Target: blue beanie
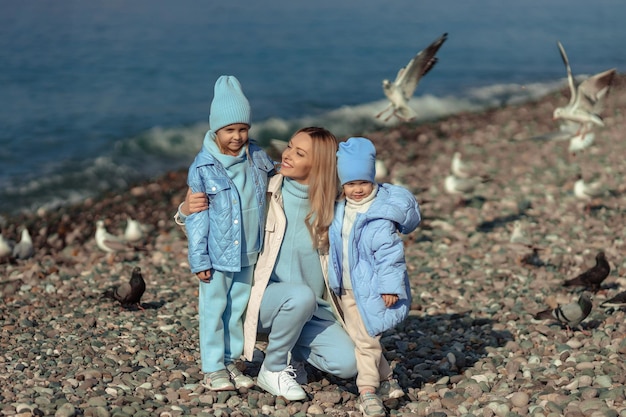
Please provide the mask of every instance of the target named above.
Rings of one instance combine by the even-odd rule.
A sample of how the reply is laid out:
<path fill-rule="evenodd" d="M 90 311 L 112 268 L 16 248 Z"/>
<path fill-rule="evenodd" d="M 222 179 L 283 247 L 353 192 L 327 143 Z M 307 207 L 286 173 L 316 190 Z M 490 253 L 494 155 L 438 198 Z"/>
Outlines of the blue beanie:
<path fill-rule="evenodd" d="M 337 154 L 337 168 L 341 186 L 348 182 L 360 180 L 375 183 L 375 173 L 376 150 L 372 142 L 368 139 L 360 137 L 350 137 L 347 141 L 339 143 L 339 148 Z"/>
<path fill-rule="evenodd" d="M 239 81 L 233 76 L 221 75 L 215 83 L 214 92 L 214 97 L 210 109 L 209 121 L 210 129 L 215 132 L 228 125 L 238 123 L 242 123 L 250 125 L 250 114 L 251 112 L 249 103 L 243 92 Z"/>

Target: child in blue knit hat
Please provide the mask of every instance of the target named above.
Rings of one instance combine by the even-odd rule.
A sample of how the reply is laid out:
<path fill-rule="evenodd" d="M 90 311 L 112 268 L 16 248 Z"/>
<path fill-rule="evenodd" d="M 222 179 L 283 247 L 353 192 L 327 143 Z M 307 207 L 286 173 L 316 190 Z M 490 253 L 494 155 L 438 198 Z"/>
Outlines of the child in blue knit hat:
<path fill-rule="evenodd" d="M 346 329 L 355 344 L 356 363 L 358 372 L 356 381 L 360 396 L 359 404 L 364 416 L 386 416 L 381 398 L 399 398 L 404 394 L 383 354 L 380 338 L 383 332 L 397 325 L 407 317 L 411 302 L 410 286 L 404 256 L 404 245 L 397 232 L 407 234 L 416 229 L 421 220 L 419 206 L 414 196 L 405 188 L 385 183 L 377 184 L 375 180 L 376 150 L 371 141 L 365 138 L 353 137 L 339 144 L 337 155 L 337 169 L 343 191 L 341 200 L 336 204 L 335 215 L 329 231 L 330 252 L 329 263 L 329 285 L 338 298 L 338 303 L 342 311 Z"/>
<path fill-rule="evenodd" d="M 266 195 L 268 178 L 275 173 L 273 161 L 260 147 L 251 142 L 248 136 L 250 125 L 250 106 L 238 80 L 233 76 L 220 76 L 215 84 L 209 119 L 210 129 L 205 136 L 202 148 L 189 168 L 187 181 L 191 192 L 204 192 L 208 199 L 208 209 L 184 217 L 179 209 L 177 222 L 185 224 L 188 237 L 189 250 L 188 255 L 191 270 L 199 279 L 199 333 L 202 370 L 205 374 L 204 385 L 211 390 L 218 391 L 254 386 L 254 381 L 239 370 L 235 363 L 243 353 L 243 326 L 242 319 L 250 295 L 253 271 L 263 241 L 266 207 Z"/>

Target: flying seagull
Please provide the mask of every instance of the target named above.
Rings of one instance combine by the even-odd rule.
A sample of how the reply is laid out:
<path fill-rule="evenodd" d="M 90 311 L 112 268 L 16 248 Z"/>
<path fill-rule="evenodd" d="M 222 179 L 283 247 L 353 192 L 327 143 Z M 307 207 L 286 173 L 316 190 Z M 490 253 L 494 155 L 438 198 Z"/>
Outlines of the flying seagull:
<path fill-rule="evenodd" d="M 539 312 L 534 315 L 534 319 L 539 320 L 554 319 L 565 325 L 569 331 L 573 328 L 577 328 L 580 324 L 590 313 L 592 309 L 592 304 L 591 297 L 586 293 L 582 293 L 577 302 L 573 302 L 563 305 L 558 305 L 557 308 L 544 310 Z"/>
<path fill-rule="evenodd" d="M 557 42 L 562 59 L 566 67 L 570 96 L 569 103 L 563 107 L 557 107 L 553 113 L 553 119 L 559 119 L 566 120 L 578 123 L 580 126 L 576 135 L 580 135 L 584 138 L 591 125 L 604 126 L 604 122 L 600 115 L 603 108 L 603 103 L 604 99 L 608 94 L 616 72 L 615 68 L 596 74 L 584 80 L 577 86 L 574 80 L 569 62 L 563 46 L 560 42 Z"/>
<path fill-rule="evenodd" d="M 592 291 L 597 292 L 600 288 L 602 283 L 609 274 L 611 269 L 604 252 L 601 251 L 596 254 L 596 264 L 592 267 L 575 277 L 565 281 L 562 285 L 567 286 L 582 286 Z"/>
<path fill-rule="evenodd" d="M 116 287 L 112 287 L 104 292 L 103 297 L 110 298 L 119 301 L 123 308 L 128 309 L 136 307 L 142 309 L 140 302 L 141 298 L 145 291 L 146 285 L 142 275 L 140 267 L 136 266 L 133 270 L 129 282 L 125 282 Z"/>
<path fill-rule="evenodd" d="M 384 120 L 386 122 L 394 115 L 399 119 L 403 121 L 411 121 L 415 116 L 413 110 L 408 106 L 408 102 L 413 95 L 421 78 L 428 73 L 437 62 L 435 55 L 441 46 L 447 40 L 447 33 L 444 34 L 427 47 L 412 58 L 406 66 L 400 69 L 393 83 L 386 78 L 382 83 L 384 93 L 390 102 L 388 106 L 375 116 L 379 119 L 386 111 L 392 110 Z"/>

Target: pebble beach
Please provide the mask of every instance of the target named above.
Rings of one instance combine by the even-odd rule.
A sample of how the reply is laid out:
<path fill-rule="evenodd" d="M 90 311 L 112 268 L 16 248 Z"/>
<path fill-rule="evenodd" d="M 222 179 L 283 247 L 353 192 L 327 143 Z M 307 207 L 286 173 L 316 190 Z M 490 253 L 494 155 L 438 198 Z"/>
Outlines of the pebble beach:
<path fill-rule="evenodd" d="M 421 206 L 423 221 L 418 230 L 404 238 L 413 299 L 411 314 L 403 324 L 383 335 L 382 343 L 406 396 L 385 401 L 390 416 L 499 416 L 626 416 L 626 309 L 600 307 L 601 302 L 626 289 L 625 255 L 626 223 L 626 139 L 626 76 L 618 75 L 603 110 L 605 127 L 595 130 L 594 145 L 573 156 L 568 150 L 568 141 L 541 139 L 558 128 L 551 114 L 569 100 L 567 87 L 536 101 L 473 113 L 465 113 L 421 124 L 404 124 L 374 132 L 353 132 L 372 139 L 389 173 L 381 181 L 403 184 L 413 192 Z M 0 259 L 0 416 L 280 416 L 360 416 L 355 380 L 336 379 L 309 367 L 308 399 L 292 403 L 256 388 L 214 393 L 203 388 L 198 345 L 197 279 L 188 271 L 186 238 L 172 218 L 186 191 L 186 171 L 175 171 L 117 192 L 54 210 L 2 216 L 0 230 L 4 237 L 19 241 L 19 227 L 28 227 L 37 253 L 27 260 Z M 593 299 L 593 310 L 577 329 L 569 330 L 555 321 L 533 319 L 535 312 L 577 300 L 583 288 L 563 287 L 562 282 L 593 266 L 597 252 L 604 251 L 612 270 Z M 94 239 L 96 220 L 104 220 L 109 233 L 122 234 L 129 216 L 146 226 L 145 237 L 127 251 L 108 254 L 98 248 Z M 446 194 L 443 187 L 453 153 L 458 151 L 482 175 L 491 178 L 463 196 Z M 126 310 L 113 300 L 102 298 L 103 291 L 129 279 L 133 267 L 140 266 L 147 286 L 140 309 Z M 527 234 L 538 250 L 530 254 L 511 249 L 509 241 L 514 221 L 524 222 Z M 583 201 L 572 192 L 577 176 L 602 183 L 603 195 Z M 255 377 L 261 364 L 263 344 L 259 342 L 256 360 L 242 363 L 245 372 Z"/>

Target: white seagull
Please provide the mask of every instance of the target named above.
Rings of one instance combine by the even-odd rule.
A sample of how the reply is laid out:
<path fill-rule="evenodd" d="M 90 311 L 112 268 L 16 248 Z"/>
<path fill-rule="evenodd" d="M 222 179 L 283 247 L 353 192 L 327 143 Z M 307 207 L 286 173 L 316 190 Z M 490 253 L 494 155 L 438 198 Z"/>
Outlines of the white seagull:
<path fill-rule="evenodd" d="M 14 245 L 14 242 L 10 240 L 4 238 L 2 234 L 0 234 L 0 259 L 5 257 L 9 257 L 12 253 Z"/>
<path fill-rule="evenodd" d="M 105 221 L 99 220 L 96 223 L 97 226 L 95 235 L 95 239 L 98 247 L 104 251 L 110 253 L 132 249 L 123 238 L 114 235 L 108 232 L 105 227 L 104 222 Z"/>
<path fill-rule="evenodd" d="M 584 133 L 591 129 L 588 127 L 583 127 L 583 133 L 577 134 L 570 138 L 568 151 L 575 156 L 579 152 L 589 147 L 593 144 L 595 137 L 595 132 L 590 132 Z"/>
<path fill-rule="evenodd" d="M 603 103 L 604 99 L 608 94 L 616 72 L 615 68 L 596 74 L 586 79 L 576 86 L 567 56 L 561 43 L 557 41 L 561 56 L 566 67 L 570 96 L 569 103 L 564 107 L 559 107 L 554 110 L 553 115 L 554 120 L 558 119 L 575 122 L 580 125 L 577 134 L 581 134 L 584 137 L 592 123 L 601 127 L 605 125 L 600 115 L 603 108 Z"/>
<path fill-rule="evenodd" d="M 33 256 L 35 252 L 32 240 L 28 230 L 25 226 L 21 233 L 21 238 L 19 242 L 13 247 L 12 254 L 13 258 L 18 259 L 27 259 Z"/>
<path fill-rule="evenodd" d="M 127 225 L 125 229 L 124 236 L 125 240 L 129 242 L 135 242 L 143 239 L 144 235 L 144 226 L 139 222 L 129 217 L 127 220 Z"/>
<path fill-rule="evenodd" d="M 599 181 L 597 181 L 586 183 L 580 173 L 577 177 L 577 180 L 574 185 L 574 195 L 579 199 L 586 201 L 585 210 L 588 213 L 591 209 L 591 205 L 593 200 L 600 198 L 604 194 L 605 190 L 603 184 Z"/>
<path fill-rule="evenodd" d="M 451 173 L 458 178 L 468 178 L 479 175 L 476 167 L 470 162 L 464 161 L 460 152 L 456 151 L 458 152 L 454 152 L 453 157 L 451 163 Z"/>
<path fill-rule="evenodd" d="M 444 34 L 427 47 L 412 58 L 406 66 L 400 69 L 393 83 L 386 78 L 382 83 L 384 93 L 390 102 L 388 106 L 375 116 L 379 119 L 386 111 L 391 110 L 390 114 L 383 120 L 386 122 L 394 115 L 403 121 L 409 121 L 415 117 L 413 110 L 408 106 L 408 102 L 413 95 L 421 78 L 436 64 L 437 60 L 435 56 L 438 50 L 447 38 L 447 33 Z"/>
<path fill-rule="evenodd" d="M 451 174 L 446 177 L 444 181 L 444 188 L 447 193 L 453 195 L 462 195 L 464 196 L 472 193 L 479 184 L 489 181 L 489 179 L 480 177 L 463 178 L 459 178 Z"/>
<path fill-rule="evenodd" d="M 537 256 L 538 251 L 543 249 L 535 245 L 527 234 L 525 224 L 520 220 L 516 220 L 513 225 L 513 230 L 510 237 L 508 245 L 518 255 L 517 260 L 517 264 L 528 263 L 532 263 L 533 258 Z"/>
<path fill-rule="evenodd" d="M 584 200 L 589 200 L 600 197 L 604 193 L 604 189 L 602 184 L 600 181 L 596 181 L 588 183 L 585 182 L 581 174 L 577 175 L 577 180 L 574 185 L 574 193 L 577 198 Z"/>

